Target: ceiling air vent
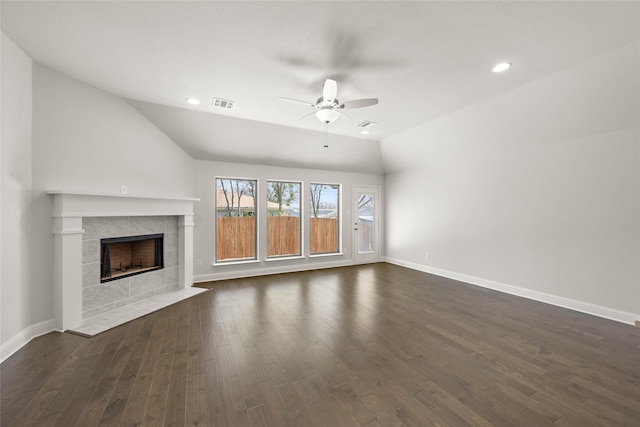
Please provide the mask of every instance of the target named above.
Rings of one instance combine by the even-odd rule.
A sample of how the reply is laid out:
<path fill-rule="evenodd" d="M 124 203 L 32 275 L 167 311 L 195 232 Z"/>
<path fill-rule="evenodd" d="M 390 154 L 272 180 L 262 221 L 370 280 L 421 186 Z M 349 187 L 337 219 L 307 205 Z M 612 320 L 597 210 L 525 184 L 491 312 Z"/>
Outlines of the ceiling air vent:
<path fill-rule="evenodd" d="M 369 120 L 364 120 L 364 121 L 358 124 L 357 126 L 362 128 L 365 129 L 373 126 L 377 124 L 376 122 L 368 121 Z"/>
<path fill-rule="evenodd" d="M 215 107 L 230 109 L 235 105 L 235 101 L 227 100 L 218 98 L 214 98 L 212 104 Z"/>

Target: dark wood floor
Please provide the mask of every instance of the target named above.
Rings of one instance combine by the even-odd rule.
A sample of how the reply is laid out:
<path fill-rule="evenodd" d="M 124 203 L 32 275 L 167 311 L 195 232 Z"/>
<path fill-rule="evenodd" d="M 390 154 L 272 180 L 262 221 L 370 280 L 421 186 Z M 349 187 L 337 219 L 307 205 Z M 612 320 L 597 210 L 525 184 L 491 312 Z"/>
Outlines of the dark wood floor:
<path fill-rule="evenodd" d="M 369 265 L 211 283 L 212 290 L 92 338 L 53 333 L 37 338 L 1 365 L 1 426 L 180 425 L 241 426 L 392 426 L 401 425 L 442 426 L 577 426 L 640 425 L 640 329 L 387 264 Z"/>

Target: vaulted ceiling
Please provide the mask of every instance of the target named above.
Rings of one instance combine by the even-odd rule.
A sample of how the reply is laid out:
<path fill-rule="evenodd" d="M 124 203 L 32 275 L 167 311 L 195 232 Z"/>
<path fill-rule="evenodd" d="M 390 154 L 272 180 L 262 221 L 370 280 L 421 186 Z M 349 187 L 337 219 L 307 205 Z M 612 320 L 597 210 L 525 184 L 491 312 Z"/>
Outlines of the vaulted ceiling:
<path fill-rule="evenodd" d="M 1 1 L 1 30 L 35 61 L 124 98 L 195 158 L 325 168 L 338 161 L 340 169 L 368 172 L 383 172 L 379 141 L 391 135 L 481 101 L 640 39 L 638 2 L 347 2 L 242 2 L 157 2 L 153 1 L 131 2 L 47 2 Z M 320 96 L 325 78 L 337 79 L 339 100 L 379 97 L 379 105 L 347 111 L 353 120 L 341 118 L 327 127 L 313 116 L 298 120 L 312 111 L 309 107 L 279 101 L 278 96 L 313 101 Z M 497 75 L 490 70 L 500 60 L 513 63 L 511 70 Z M 214 97 L 235 101 L 234 109 L 223 109 L 211 105 Z M 378 123 L 364 136 L 357 124 L 366 119 Z M 320 153 L 304 147 L 325 145 L 327 139 L 332 150 Z M 186 104 L 186 97 L 195 97 L 203 101 L 197 107 Z"/>

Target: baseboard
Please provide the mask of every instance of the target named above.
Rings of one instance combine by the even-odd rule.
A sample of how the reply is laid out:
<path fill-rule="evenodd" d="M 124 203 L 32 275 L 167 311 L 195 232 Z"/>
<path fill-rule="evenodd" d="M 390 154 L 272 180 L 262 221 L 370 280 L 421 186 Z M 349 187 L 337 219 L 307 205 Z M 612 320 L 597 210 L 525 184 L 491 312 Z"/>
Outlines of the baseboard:
<path fill-rule="evenodd" d="M 635 324 L 636 320 L 640 318 L 640 314 L 627 312 L 567 298 L 555 295 L 506 284 L 463 274 L 393 258 L 385 257 L 383 261 L 393 264 L 436 275 L 464 282 L 470 284 L 541 302 L 612 320 L 631 325 Z"/>
<path fill-rule="evenodd" d="M 267 267 L 240 271 L 230 271 L 206 274 L 194 275 L 194 283 L 242 278 L 294 272 L 322 269 L 341 267 L 353 265 L 353 260 L 346 260 L 344 261 L 339 261 L 319 263 L 312 263 L 300 265 L 295 265 Z"/>
<path fill-rule="evenodd" d="M 55 318 L 35 324 L 30 325 L 15 335 L 0 346 L 0 363 L 5 360 L 33 339 L 37 337 L 56 330 L 55 323 Z"/>

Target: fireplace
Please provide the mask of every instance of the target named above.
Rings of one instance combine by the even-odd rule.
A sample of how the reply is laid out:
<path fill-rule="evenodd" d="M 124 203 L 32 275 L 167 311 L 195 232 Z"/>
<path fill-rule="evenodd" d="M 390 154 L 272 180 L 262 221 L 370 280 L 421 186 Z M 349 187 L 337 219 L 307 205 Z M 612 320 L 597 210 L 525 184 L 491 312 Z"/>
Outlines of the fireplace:
<path fill-rule="evenodd" d="M 57 329 L 62 331 L 80 326 L 84 319 L 96 318 L 118 308 L 130 306 L 134 308 L 149 298 L 178 289 L 188 289 L 193 282 L 193 203 L 199 199 L 166 197 L 100 194 L 53 190 L 46 192 L 53 197 L 54 272 L 54 304 Z M 103 283 L 99 279 L 101 275 L 101 240 L 119 237 L 138 236 L 152 234 L 163 234 L 163 268 L 148 273 L 123 277 Z"/>
<path fill-rule="evenodd" d="M 144 273 L 164 268 L 163 251 L 163 242 L 164 234 L 152 234 L 147 235 L 106 238 L 100 240 L 100 261 L 101 283 L 126 277 Z"/>
<path fill-rule="evenodd" d="M 87 319 L 104 314 L 125 305 L 134 304 L 158 294 L 180 288 L 179 257 L 181 249 L 179 242 L 179 220 L 177 216 L 159 216 L 128 216 L 86 217 L 82 218 L 82 296 L 82 318 Z"/>

